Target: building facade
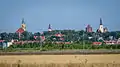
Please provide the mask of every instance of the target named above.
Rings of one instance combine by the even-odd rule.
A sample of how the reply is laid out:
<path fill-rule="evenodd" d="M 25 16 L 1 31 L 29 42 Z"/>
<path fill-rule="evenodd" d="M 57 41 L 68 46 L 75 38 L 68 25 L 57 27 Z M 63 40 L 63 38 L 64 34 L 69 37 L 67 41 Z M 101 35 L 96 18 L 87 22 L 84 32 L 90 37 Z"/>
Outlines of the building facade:
<path fill-rule="evenodd" d="M 100 23 L 99 30 L 102 34 L 104 32 L 104 28 L 102 23 L 102 19 L 100 17 Z"/>
<path fill-rule="evenodd" d="M 99 29 L 97 29 L 97 32 L 104 33 L 108 32 L 108 28 L 106 27 L 104 28 L 101 17 L 100 19 L 100 22 Z"/>
<path fill-rule="evenodd" d="M 24 21 L 24 19 L 22 19 L 22 23 L 20 28 L 16 31 L 16 33 L 20 33 L 20 34 L 24 32 L 25 30 L 26 32 L 26 25 Z"/>
<path fill-rule="evenodd" d="M 49 23 L 48 31 L 51 32 L 52 30 L 51 25 Z"/>
<path fill-rule="evenodd" d="M 87 25 L 86 30 L 86 32 L 92 32 L 92 27 L 89 25 Z"/>

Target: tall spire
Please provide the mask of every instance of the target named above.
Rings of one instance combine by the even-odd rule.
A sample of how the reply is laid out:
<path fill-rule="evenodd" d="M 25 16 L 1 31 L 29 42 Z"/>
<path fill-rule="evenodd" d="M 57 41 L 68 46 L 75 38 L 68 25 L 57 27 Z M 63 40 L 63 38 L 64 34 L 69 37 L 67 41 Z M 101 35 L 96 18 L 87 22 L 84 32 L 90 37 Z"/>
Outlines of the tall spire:
<path fill-rule="evenodd" d="M 99 30 L 102 34 L 104 32 L 104 28 L 102 23 L 102 19 L 100 17 L 100 23 Z"/>
<path fill-rule="evenodd" d="M 48 29 L 51 29 L 51 26 L 50 23 Z"/>
<path fill-rule="evenodd" d="M 22 18 L 22 24 L 25 24 L 24 18 Z"/>
<path fill-rule="evenodd" d="M 25 32 L 26 30 L 26 25 L 24 21 L 24 18 L 22 18 L 22 22 L 21 27 Z"/>
<path fill-rule="evenodd" d="M 48 31 L 52 31 L 51 25 L 49 23 Z"/>
<path fill-rule="evenodd" d="M 100 25 L 102 25 L 102 19 L 100 17 Z"/>

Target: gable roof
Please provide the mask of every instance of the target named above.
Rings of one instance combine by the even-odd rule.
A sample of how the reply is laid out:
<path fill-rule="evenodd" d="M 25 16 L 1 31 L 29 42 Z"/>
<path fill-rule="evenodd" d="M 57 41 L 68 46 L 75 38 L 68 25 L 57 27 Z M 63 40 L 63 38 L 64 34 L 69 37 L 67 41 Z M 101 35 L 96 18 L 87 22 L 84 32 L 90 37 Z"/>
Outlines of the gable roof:
<path fill-rule="evenodd" d="M 0 40 L 0 42 L 4 42 L 6 40 Z"/>
<path fill-rule="evenodd" d="M 16 31 L 16 33 L 20 33 L 20 34 L 24 32 L 24 29 L 20 28 Z"/>

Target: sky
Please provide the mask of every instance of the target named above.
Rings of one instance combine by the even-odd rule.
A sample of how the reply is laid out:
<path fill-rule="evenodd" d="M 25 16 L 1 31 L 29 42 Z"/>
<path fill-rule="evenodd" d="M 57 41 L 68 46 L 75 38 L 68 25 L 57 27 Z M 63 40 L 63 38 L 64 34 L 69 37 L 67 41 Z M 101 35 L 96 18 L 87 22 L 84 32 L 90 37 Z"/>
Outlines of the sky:
<path fill-rule="evenodd" d="M 120 0 L 0 0 L 0 32 L 6 31 L 7 32 L 15 32 L 19 27 L 20 29 L 21 22 L 23 17 L 25 20 L 25 22 L 27 27 L 27 31 L 31 32 L 35 32 L 44 31 L 48 29 L 48 25 L 51 24 L 53 30 L 54 29 L 70 29 L 81 30 L 85 29 L 85 27 L 89 24 L 92 26 L 94 31 L 96 31 L 99 27 L 100 22 L 100 18 L 102 18 L 103 23 L 104 27 L 106 27 L 111 31 L 116 31 L 120 30 L 120 4 Z"/>

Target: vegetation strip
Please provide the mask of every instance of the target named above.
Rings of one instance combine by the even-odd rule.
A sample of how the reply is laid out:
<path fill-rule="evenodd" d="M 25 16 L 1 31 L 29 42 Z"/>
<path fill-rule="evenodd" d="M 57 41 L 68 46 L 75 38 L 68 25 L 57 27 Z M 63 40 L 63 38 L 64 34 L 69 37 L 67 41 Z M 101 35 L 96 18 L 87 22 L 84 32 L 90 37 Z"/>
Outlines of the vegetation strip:
<path fill-rule="evenodd" d="M 0 52 L 0 55 L 64 55 L 77 54 L 120 54 L 120 50 L 72 50 L 74 51 L 70 50 L 65 50 L 67 51 L 47 51 L 33 52 Z"/>

